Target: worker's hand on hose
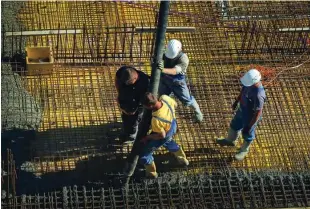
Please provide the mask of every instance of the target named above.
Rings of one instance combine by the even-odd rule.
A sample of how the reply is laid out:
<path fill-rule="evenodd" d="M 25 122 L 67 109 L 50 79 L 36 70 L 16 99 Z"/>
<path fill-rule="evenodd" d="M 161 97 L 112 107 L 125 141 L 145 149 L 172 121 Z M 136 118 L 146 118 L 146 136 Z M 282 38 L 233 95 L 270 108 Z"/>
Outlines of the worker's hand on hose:
<path fill-rule="evenodd" d="M 162 60 L 158 62 L 157 67 L 161 72 L 163 71 L 164 67 L 164 62 Z"/>
<path fill-rule="evenodd" d="M 123 109 L 120 107 L 120 104 L 119 107 L 122 113 L 126 114 L 127 116 L 128 114 L 128 112 L 127 112 Z"/>
<path fill-rule="evenodd" d="M 144 143 L 144 145 L 148 142 L 148 138 L 146 136 L 144 137 L 140 140 L 143 145 Z"/>
<path fill-rule="evenodd" d="M 138 107 L 135 111 L 131 112 L 126 112 L 127 115 L 135 115 L 138 110 Z"/>
<path fill-rule="evenodd" d="M 124 114 L 129 115 L 134 115 L 136 113 L 134 112 L 126 112 L 125 110 L 121 109 Z"/>
<path fill-rule="evenodd" d="M 117 102 L 119 108 L 123 114 L 124 113 L 126 115 L 134 115 L 135 114 L 137 110 L 133 112 L 127 112 L 126 110 L 122 109 L 119 103 L 119 102 L 118 98 L 117 100 L 118 104 Z"/>
<path fill-rule="evenodd" d="M 235 100 L 235 101 L 232 105 L 231 107 L 233 111 L 235 111 L 238 105 L 239 101 L 237 100 Z"/>
<path fill-rule="evenodd" d="M 134 115 L 136 113 L 134 112 L 127 112 L 127 115 Z"/>
<path fill-rule="evenodd" d="M 242 134 L 247 135 L 251 134 L 250 133 L 251 127 L 249 126 L 245 126 L 242 130 Z"/>

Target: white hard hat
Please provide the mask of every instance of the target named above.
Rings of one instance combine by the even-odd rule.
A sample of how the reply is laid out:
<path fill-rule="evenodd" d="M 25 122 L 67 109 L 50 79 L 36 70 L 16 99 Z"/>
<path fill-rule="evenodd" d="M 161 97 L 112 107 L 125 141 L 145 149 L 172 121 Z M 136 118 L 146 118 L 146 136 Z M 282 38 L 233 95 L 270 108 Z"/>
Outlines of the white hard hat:
<path fill-rule="evenodd" d="M 260 82 L 261 78 L 261 75 L 259 71 L 255 69 L 252 69 L 250 70 L 246 73 L 241 78 L 240 80 L 243 85 L 247 87 L 251 86 L 259 82 Z"/>
<path fill-rule="evenodd" d="M 173 39 L 169 41 L 167 47 L 165 54 L 166 57 L 170 59 L 173 59 L 177 56 L 181 50 L 182 46 L 181 42 L 175 39 Z"/>

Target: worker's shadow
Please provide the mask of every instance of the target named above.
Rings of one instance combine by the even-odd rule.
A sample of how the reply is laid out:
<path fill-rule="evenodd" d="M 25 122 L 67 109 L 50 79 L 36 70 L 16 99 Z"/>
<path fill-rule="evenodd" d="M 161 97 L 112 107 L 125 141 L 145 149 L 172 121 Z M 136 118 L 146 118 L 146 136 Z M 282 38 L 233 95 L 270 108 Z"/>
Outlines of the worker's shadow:
<path fill-rule="evenodd" d="M 77 162 L 73 170 L 53 172 L 44 173 L 43 175 L 39 176 L 35 176 L 28 172 L 23 174 L 18 184 L 18 190 L 17 188 L 18 195 L 25 194 L 31 194 L 47 192 L 51 191 L 60 190 L 64 187 L 72 186 L 76 186 L 80 187 L 90 185 L 93 187 L 99 186 L 100 187 L 105 187 L 116 186 L 120 184 L 120 181 L 117 175 L 123 171 L 125 161 L 124 158 L 124 154 L 120 153 L 116 153 L 112 155 L 92 156 L 85 160 L 81 160 Z"/>
<path fill-rule="evenodd" d="M 218 169 L 222 167 L 226 167 L 231 165 L 231 164 L 234 160 L 233 155 L 227 155 L 225 150 L 224 153 L 219 146 L 219 149 L 213 148 L 197 148 L 192 151 L 186 152 L 185 150 L 185 153 L 190 163 L 186 168 L 190 169 L 193 168 L 211 168 Z M 157 155 L 154 156 L 155 161 L 157 168 L 160 172 L 167 172 L 183 170 L 185 168 L 184 165 L 180 164 L 177 160 L 172 154 L 168 152 L 168 153 Z"/>
<path fill-rule="evenodd" d="M 37 133 L 36 140 L 33 141 L 31 147 L 33 151 L 34 156 L 40 157 L 49 156 L 60 156 L 77 157 L 81 155 L 95 154 L 101 152 L 115 152 L 120 143 L 118 140 L 118 136 L 121 132 L 122 124 L 118 122 L 109 123 L 100 125 L 94 125 L 72 128 L 62 128 L 50 129 L 46 131 Z"/>
<path fill-rule="evenodd" d="M 67 137 L 72 140 L 72 131 L 76 134 L 83 133 L 86 135 L 80 135 L 73 144 L 75 146 L 70 146 L 73 142 L 66 144 L 66 141 L 53 152 L 55 156 L 60 153 L 63 155 L 77 154 L 73 149 L 85 150 L 90 149 L 89 153 L 92 149 L 96 151 L 93 155 L 89 154 L 87 158 L 82 158 L 81 155 L 75 155 L 80 158 L 75 162 L 74 168 L 66 170 L 46 172 L 38 177 L 35 177 L 29 173 L 24 172 L 17 186 L 19 187 L 19 194 L 28 193 L 44 192 L 62 189 L 62 187 L 76 185 L 80 186 L 84 185 L 116 186 L 120 183 L 120 177 L 124 169 L 127 154 L 130 150 L 130 147 L 121 145 L 115 140 L 120 132 L 121 124 L 109 124 L 104 127 L 100 126 L 79 128 L 74 130 L 59 130 L 55 132 L 64 134 L 61 139 Z M 188 168 L 214 167 L 221 164 L 226 165 L 233 160 L 224 159 L 219 149 L 205 148 L 199 148 L 189 152 L 185 152 L 190 158 L 190 164 Z M 180 165 L 171 153 L 155 154 L 154 157 L 158 172 L 162 174 L 177 171 L 186 171 L 186 167 Z M 143 166 L 138 163 L 133 179 L 138 179 L 144 176 Z M 46 133 L 41 134 L 55 134 L 50 131 Z M 92 139 L 85 142 L 85 138 L 90 138 Z M 38 139 L 37 143 L 44 143 Z M 125 154 L 121 151 L 125 149 Z M 45 138 L 41 136 L 44 140 Z"/>
<path fill-rule="evenodd" d="M 126 160 L 125 157 L 128 154 L 120 153 L 113 153 L 115 154 L 98 155 L 90 157 L 86 160 L 82 160 L 78 161 L 74 170 L 54 172 L 45 173 L 38 178 L 35 178 L 28 173 L 21 179 L 21 183 L 18 184 L 19 190 L 19 194 L 33 194 L 39 192 L 39 193 L 57 190 L 61 190 L 65 186 L 72 186 L 77 185 L 79 189 L 81 186 L 102 187 L 108 187 L 112 186 L 115 188 L 123 186 L 125 178 L 122 174 Z M 166 153 L 164 154 L 160 154 L 154 155 L 156 165 L 160 176 L 163 176 L 170 173 L 175 173 L 185 171 L 192 168 L 209 168 L 218 165 L 222 162 L 223 164 L 223 158 L 216 163 L 215 158 L 208 158 L 191 161 L 189 166 L 185 167 L 177 162 L 171 153 Z M 136 182 L 146 181 L 145 172 L 142 165 L 138 163 L 132 180 Z M 193 153 L 186 153 L 189 157 Z M 204 151 L 200 154 L 204 155 Z M 227 167 L 227 160 L 225 164 Z"/>
<path fill-rule="evenodd" d="M 47 131 L 37 133 L 26 139 L 31 141 L 30 146 L 31 151 L 27 153 L 27 157 L 19 153 L 20 149 L 13 154 L 18 158 L 17 173 L 17 191 L 20 193 L 34 193 L 40 191 L 48 191 L 68 185 L 74 184 L 79 185 L 84 184 L 88 181 L 100 179 L 104 174 L 115 173 L 122 171 L 122 163 L 125 154 L 122 153 L 123 147 L 118 139 L 119 133 L 120 135 L 123 124 L 117 122 L 102 125 L 78 127 L 79 128 L 65 128 L 51 129 Z M 22 138 L 22 132 L 16 137 L 12 137 L 18 138 L 17 142 L 24 142 L 22 144 L 18 143 L 14 147 L 21 148 L 24 146 L 26 138 Z"/>

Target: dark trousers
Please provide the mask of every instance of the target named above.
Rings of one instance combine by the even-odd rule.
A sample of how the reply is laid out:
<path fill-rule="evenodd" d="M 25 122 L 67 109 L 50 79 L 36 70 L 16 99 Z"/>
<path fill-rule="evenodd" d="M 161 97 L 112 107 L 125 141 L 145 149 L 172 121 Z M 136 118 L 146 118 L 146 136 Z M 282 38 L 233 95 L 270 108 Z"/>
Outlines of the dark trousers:
<path fill-rule="evenodd" d="M 143 108 L 141 107 L 140 106 L 134 115 L 127 115 L 123 113 L 122 114 L 123 127 L 123 131 L 126 137 L 131 138 L 129 139 L 134 140 L 136 137 L 138 130 L 138 126 L 140 121 L 141 121 L 143 113 Z"/>

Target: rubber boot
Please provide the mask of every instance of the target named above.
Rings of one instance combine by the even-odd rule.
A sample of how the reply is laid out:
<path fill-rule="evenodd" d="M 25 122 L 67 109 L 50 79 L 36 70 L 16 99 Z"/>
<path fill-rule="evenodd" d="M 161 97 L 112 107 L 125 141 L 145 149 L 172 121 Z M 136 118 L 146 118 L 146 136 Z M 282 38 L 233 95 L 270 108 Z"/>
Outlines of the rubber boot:
<path fill-rule="evenodd" d="M 217 138 L 216 143 L 222 146 L 235 146 L 236 144 L 236 140 L 238 139 L 240 132 L 241 131 L 236 131 L 231 128 L 229 128 L 228 133 L 228 134 L 227 138 L 222 139 L 218 139 Z"/>
<path fill-rule="evenodd" d="M 249 151 L 250 146 L 252 142 L 244 141 L 242 145 L 236 155 L 235 154 L 235 159 L 239 161 L 243 160 L 245 158 Z"/>
<path fill-rule="evenodd" d="M 187 166 L 189 165 L 189 161 L 188 161 L 184 152 L 181 147 L 177 152 L 173 152 L 171 153 L 175 156 L 179 163 Z"/>
<path fill-rule="evenodd" d="M 193 101 L 192 105 L 189 106 L 194 110 L 195 114 L 195 118 L 197 122 L 201 122 L 203 119 L 203 115 L 197 102 L 193 97 Z"/>
<path fill-rule="evenodd" d="M 147 177 L 156 178 L 158 177 L 158 173 L 156 171 L 156 166 L 154 162 L 154 160 L 151 164 L 145 165 L 144 164 L 146 171 L 146 175 Z"/>

